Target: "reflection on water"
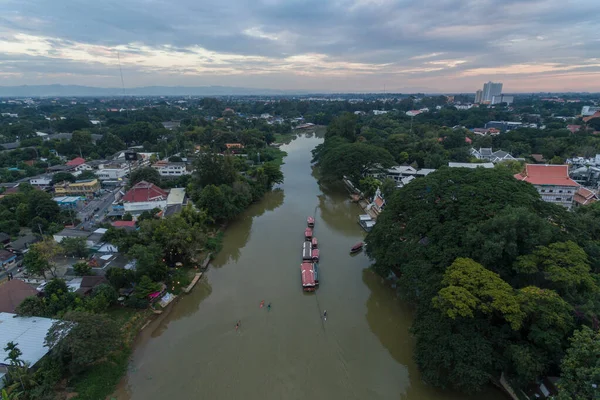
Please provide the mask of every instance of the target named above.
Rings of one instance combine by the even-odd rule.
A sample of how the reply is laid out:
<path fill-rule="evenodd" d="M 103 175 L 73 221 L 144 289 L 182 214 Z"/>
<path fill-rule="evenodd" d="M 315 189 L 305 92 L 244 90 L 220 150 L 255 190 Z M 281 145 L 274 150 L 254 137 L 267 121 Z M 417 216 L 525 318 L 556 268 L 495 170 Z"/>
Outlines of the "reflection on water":
<path fill-rule="evenodd" d="M 284 203 L 285 193 L 283 189 L 278 188 L 266 194 L 260 202 L 254 204 L 235 221 L 231 222 L 225 232 L 224 237 L 223 248 L 211 263 L 211 266 L 219 268 L 232 262 L 237 262 L 240 257 L 240 250 L 246 246 L 251 234 L 253 220 L 268 211 L 273 211 Z"/>
<path fill-rule="evenodd" d="M 356 219 L 362 211 L 339 186 L 320 187 L 311 173 L 311 149 L 323 141 L 312 132 L 305 132 L 283 148 L 288 154 L 283 167 L 285 182 L 281 187 L 250 208 L 226 230 L 223 247 L 198 286 L 188 295 L 182 297 L 169 314 L 161 316 L 146 329 L 133 354 L 129 372 L 115 395 L 118 400 L 163 398 L 172 399 L 242 399 L 246 400 L 317 399 L 363 399 L 456 400 L 468 397 L 435 390 L 422 383 L 412 359 L 413 341 L 409 333 L 411 313 L 381 279 L 367 268 L 370 262 L 364 253 L 349 256 L 350 247 L 365 236 Z M 321 286 L 315 294 L 302 293 L 299 269 L 300 252 L 307 215 L 316 215 L 315 233 L 321 249 L 320 276 Z M 271 310 L 258 307 L 261 299 L 273 305 Z M 486 400 L 497 400 L 496 392 L 484 394 Z M 321 318 L 325 308 L 328 312 L 327 322 Z M 242 320 L 241 328 L 235 331 L 234 324 Z"/>

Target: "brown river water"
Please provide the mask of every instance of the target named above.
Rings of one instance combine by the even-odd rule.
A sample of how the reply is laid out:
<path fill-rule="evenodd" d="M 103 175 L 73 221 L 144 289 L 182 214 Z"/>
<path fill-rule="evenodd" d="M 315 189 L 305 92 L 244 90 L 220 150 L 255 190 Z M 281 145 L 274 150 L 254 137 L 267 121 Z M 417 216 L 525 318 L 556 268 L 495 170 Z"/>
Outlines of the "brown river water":
<path fill-rule="evenodd" d="M 281 148 L 289 153 L 283 166 L 285 182 L 246 212 L 226 229 L 223 248 L 195 289 L 171 306 L 171 310 L 145 328 L 137 342 L 127 373 L 113 397 L 119 400 L 158 399 L 246 399 L 250 400 L 283 399 L 409 399 L 413 400 L 503 399 L 507 398 L 494 388 L 473 396 L 438 390 L 423 384 L 412 358 L 414 342 L 408 331 L 413 317 L 411 309 L 400 301 L 388 284 L 369 269 L 370 261 L 363 253 L 350 257 L 348 249 L 365 235 L 356 220 L 362 209 L 350 202 L 342 188 L 320 188 L 311 168 L 311 150 L 323 140 L 310 133 L 300 136 Z M 308 215 L 314 215 L 316 222 L 314 231 L 321 249 L 320 286 L 316 293 L 302 293 L 300 277 L 301 248 Z M 272 305 L 271 311 L 258 307 L 262 300 Z M 320 317 L 325 309 L 329 318 L 325 321 Z M 235 325 L 239 319 L 242 327 L 236 332 Z"/>

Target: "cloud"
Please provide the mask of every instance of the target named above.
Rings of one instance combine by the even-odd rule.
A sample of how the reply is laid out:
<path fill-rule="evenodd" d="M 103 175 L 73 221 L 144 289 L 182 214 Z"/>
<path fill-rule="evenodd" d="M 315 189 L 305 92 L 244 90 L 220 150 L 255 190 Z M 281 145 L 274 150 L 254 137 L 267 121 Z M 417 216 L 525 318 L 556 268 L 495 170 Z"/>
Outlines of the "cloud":
<path fill-rule="evenodd" d="M 0 3 L 0 84 L 49 83 L 73 83 L 104 86 L 119 86 L 117 51 L 120 58 L 127 87 L 151 84 L 215 85 L 343 91 L 390 90 L 419 86 L 441 91 L 474 91 L 486 80 L 503 80 L 505 91 L 551 90 L 569 88 L 573 90 L 600 90 L 600 63 L 589 56 L 600 54 L 600 31 L 593 16 L 594 0 L 582 0 L 567 6 L 560 0 L 504 0 L 500 6 L 496 0 L 425 0 L 419 1 L 365 0 L 260 0 L 253 2 L 230 0 L 226 3 L 215 0 L 105 0 L 101 2 L 82 2 L 78 0 L 6 0 Z"/>

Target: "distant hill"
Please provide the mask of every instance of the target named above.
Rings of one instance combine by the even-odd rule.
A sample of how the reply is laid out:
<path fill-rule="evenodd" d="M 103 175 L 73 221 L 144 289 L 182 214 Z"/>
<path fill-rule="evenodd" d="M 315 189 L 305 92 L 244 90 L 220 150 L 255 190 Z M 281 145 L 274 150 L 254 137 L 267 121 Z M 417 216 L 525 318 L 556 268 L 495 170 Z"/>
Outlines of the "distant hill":
<path fill-rule="evenodd" d="M 301 91 L 292 91 L 268 89 L 259 89 L 238 87 L 218 86 L 199 86 L 195 87 L 173 86 L 151 86 L 132 88 L 107 88 L 73 85 L 64 85 L 56 84 L 54 85 L 42 85 L 0 86 L 0 97 L 55 97 L 72 96 L 76 97 L 85 96 L 101 97 L 106 96 L 215 96 L 242 95 L 279 95 L 302 94 L 308 93 Z"/>

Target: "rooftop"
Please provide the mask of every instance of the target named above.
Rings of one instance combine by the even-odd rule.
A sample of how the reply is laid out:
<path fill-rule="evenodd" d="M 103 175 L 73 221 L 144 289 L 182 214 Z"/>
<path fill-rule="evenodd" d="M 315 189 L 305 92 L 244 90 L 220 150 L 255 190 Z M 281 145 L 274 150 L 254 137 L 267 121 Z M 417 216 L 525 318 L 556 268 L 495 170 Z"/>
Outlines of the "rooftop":
<path fill-rule="evenodd" d="M 168 193 L 154 184 L 145 181 L 141 181 L 135 185 L 123 196 L 122 201 L 130 203 L 139 202 L 158 201 L 162 201 L 167 199 Z"/>
<path fill-rule="evenodd" d="M 45 337 L 55 320 L 47 318 L 35 317 L 20 317 L 13 313 L 0 312 L 0 342 L 5 344 L 12 341 L 17 344 L 22 353 L 21 359 L 33 366 L 50 350 L 44 344 Z M 5 346 L 0 346 L 0 365 L 6 362 L 8 354 L 3 348 Z"/>
<path fill-rule="evenodd" d="M 31 296 L 35 296 L 38 294 L 37 290 L 28 284 L 18 279 L 12 279 L 0 285 L 0 312 L 14 313 L 17 306 L 26 298 Z"/>
<path fill-rule="evenodd" d="M 568 165 L 548 165 L 526 164 L 524 173 L 513 175 L 516 179 L 528 182 L 535 185 L 546 185 L 569 186 L 578 187 L 579 185 L 569 177 L 568 170 Z"/>
<path fill-rule="evenodd" d="M 74 166 L 72 167 L 78 166 L 84 163 L 85 163 L 85 159 L 80 157 L 77 157 L 71 160 L 66 163 L 67 166 Z"/>

